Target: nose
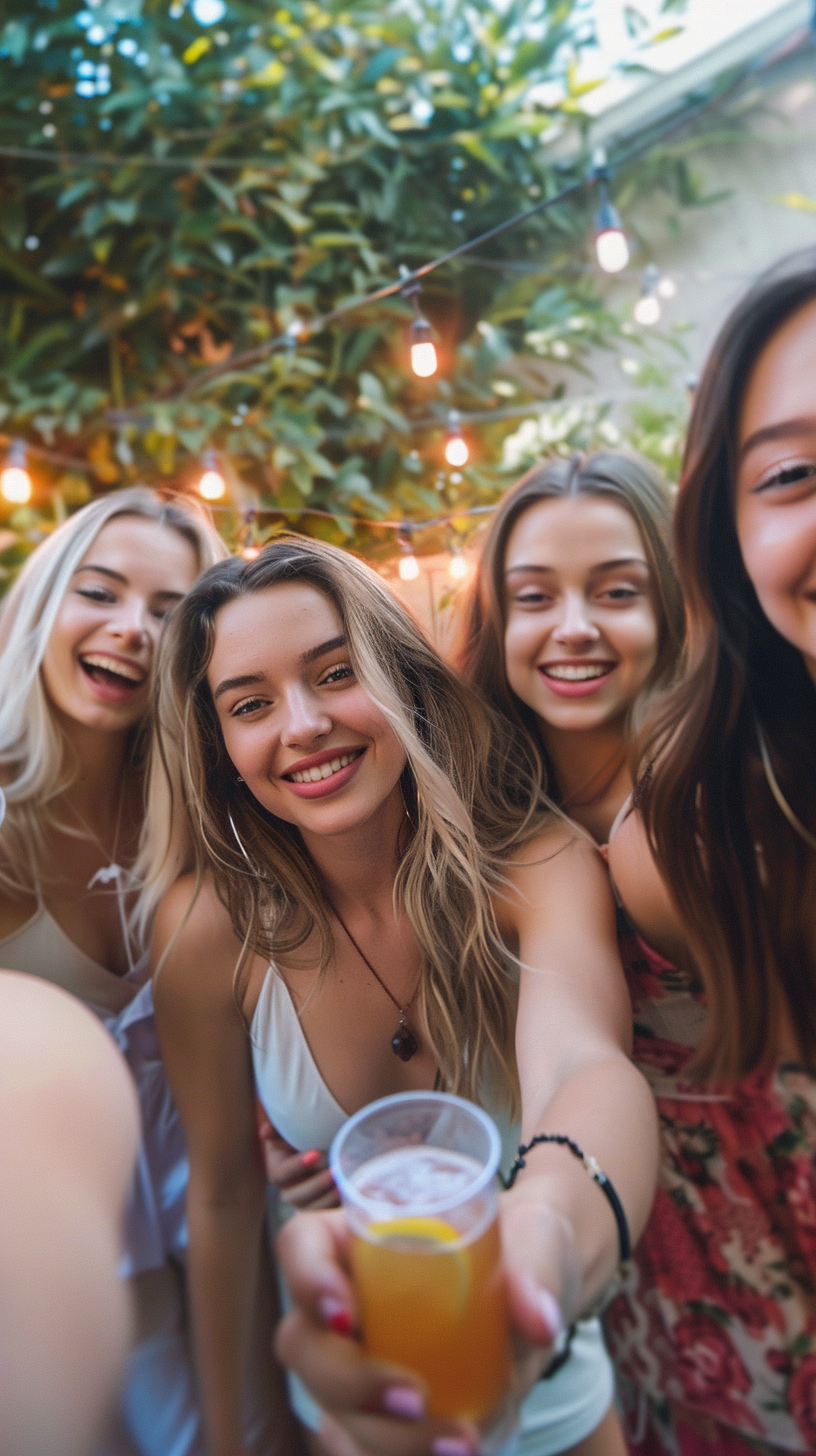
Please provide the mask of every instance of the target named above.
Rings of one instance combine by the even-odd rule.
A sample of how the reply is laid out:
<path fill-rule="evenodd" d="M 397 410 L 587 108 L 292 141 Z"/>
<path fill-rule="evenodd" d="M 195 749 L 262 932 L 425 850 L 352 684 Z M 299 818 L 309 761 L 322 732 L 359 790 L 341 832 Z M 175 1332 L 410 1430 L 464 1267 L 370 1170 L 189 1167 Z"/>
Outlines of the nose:
<path fill-rule="evenodd" d="M 591 619 L 585 597 L 581 592 L 565 592 L 562 599 L 558 623 L 552 634 L 554 640 L 565 645 L 579 646 L 596 642 L 600 636 L 600 631 Z"/>
<path fill-rule="evenodd" d="M 134 650 L 140 650 L 152 640 L 150 629 L 150 617 L 146 602 L 137 597 L 127 597 L 120 603 L 117 611 L 109 623 L 109 630 L 114 637 Z"/>
<path fill-rule="evenodd" d="M 331 717 L 327 714 L 316 698 L 305 686 L 298 684 L 291 687 L 283 693 L 280 739 L 282 744 L 287 747 L 301 747 L 315 744 L 316 740 L 328 734 L 333 726 Z"/>

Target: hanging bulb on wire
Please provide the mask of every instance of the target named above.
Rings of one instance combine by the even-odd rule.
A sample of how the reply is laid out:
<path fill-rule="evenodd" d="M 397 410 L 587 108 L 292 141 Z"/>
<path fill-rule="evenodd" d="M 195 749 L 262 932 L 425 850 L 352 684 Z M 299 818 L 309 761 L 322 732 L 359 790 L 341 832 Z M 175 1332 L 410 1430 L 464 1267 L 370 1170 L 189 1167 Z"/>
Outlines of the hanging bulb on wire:
<path fill-rule="evenodd" d="M 402 553 L 398 566 L 398 572 L 401 580 L 408 582 L 417 579 L 420 573 L 420 568 L 412 547 L 410 527 L 405 526 L 398 538 Z"/>
<path fill-rule="evenodd" d="M 449 465 L 458 469 L 467 464 L 470 453 L 467 443 L 462 434 L 460 423 L 460 417 L 457 411 L 450 411 L 448 415 L 448 430 L 445 448 L 445 458 Z"/>
<path fill-rule="evenodd" d="M 612 274 L 622 271 L 629 263 L 629 249 L 619 212 L 609 199 L 606 177 L 602 174 L 598 177 L 599 204 L 595 217 L 594 229 L 596 254 L 599 265 L 603 271 Z"/>
<path fill-rule="evenodd" d="M 452 579 L 458 581 L 462 581 L 468 576 L 470 568 L 468 563 L 462 552 L 461 548 L 458 544 L 453 547 L 448 567 L 449 574 Z"/>
<path fill-rule="evenodd" d="M 225 479 L 217 467 L 217 459 L 214 451 L 208 450 L 204 452 L 203 459 L 204 470 L 198 482 L 197 488 L 200 494 L 205 500 L 212 501 L 220 500 L 226 493 L 227 488 Z"/>
<path fill-rule="evenodd" d="M 644 271 L 641 294 L 634 307 L 633 314 L 634 320 L 642 326 L 650 327 L 656 324 L 661 316 L 661 309 L 657 291 L 659 280 L 659 272 L 655 265 L 649 264 Z"/>
<path fill-rule="evenodd" d="M 25 504 L 30 500 L 32 493 L 32 481 L 26 466 L 26 447 L 23 441 L 14 439 L 9 449 L 6 465 L 0 473 L 0 493 L 7 502 L 15 504 Z"/>
<path fill-rule="evenodd" d="M 414 374 L 421 378 L 429 378 L 437 372 L 438 364 L 437 352 L 432 337 L 430 325 L 424 317 L 419 316 L 413 320 L 411 327 L 411 363 Z"/>

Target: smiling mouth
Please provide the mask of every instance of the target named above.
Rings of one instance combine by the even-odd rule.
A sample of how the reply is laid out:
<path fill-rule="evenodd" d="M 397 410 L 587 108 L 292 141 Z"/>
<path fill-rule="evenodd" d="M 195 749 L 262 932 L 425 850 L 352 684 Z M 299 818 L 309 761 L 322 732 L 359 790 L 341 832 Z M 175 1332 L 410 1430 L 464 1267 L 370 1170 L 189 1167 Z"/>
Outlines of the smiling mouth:
<path fill-rule="evenodd" d="M 281 776 L 294 783 L 301 784 L 316 783 L 326 779 L 339 772 L 360 757 L 365 751 L 364 747 L 357 750 L 339 755 L 335 758 L 318 766 L 292 773 L 287 773 Z"/>
<path fill-rule="evenodd" d="M 545 675 L 559 681 L 572 682 L 583 682 L 606 676 L 615 667 L 614 663 L 599 664 L 594 662 L 584 664 L 544 664 L 540 669 Z"/>
<path fill-rule="evenodd" d="M 147 674 L 136 664 L 128 664 L 104 654 L 84 654 L 79 659 L 82 670 L 91 680 L 101 685 L 135 691 L 144 684 Z"/>

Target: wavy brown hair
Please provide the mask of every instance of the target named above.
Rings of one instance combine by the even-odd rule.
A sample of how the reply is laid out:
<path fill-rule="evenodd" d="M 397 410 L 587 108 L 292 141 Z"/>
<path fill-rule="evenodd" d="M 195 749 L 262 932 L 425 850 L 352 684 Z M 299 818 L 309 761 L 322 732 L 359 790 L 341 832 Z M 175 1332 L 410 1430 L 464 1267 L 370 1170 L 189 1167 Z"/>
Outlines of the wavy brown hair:
<path fill-rule="evenodd" d="M 693 404 L 676 515 L 676 556 L 688 610 L 688 675 L 663 703 L 645 735 L 642 760 L 648 767 L 637 796 L 658 864 L 686 924 L 704 978 L 709 1014 L 695 1064 L 698 1074 L 711 1080 L 730 1079 L 776 1059 L 786 1013 L 792 1019 L 807 1066 L 816 1069 L 816 856 L 780 811 L 764 772 L 759 744 L 763 734 L 775 776 L 790 807 L 810 834 L 816 833 L 816 690 L 799 651 L 774 628 L 764 614 L 743 563 L 735 526 L 734 499 L 741 409 L 749 377 L 762 349 L 787 319 L 816 296 L 816 251 L 794 255 L 763 276 L 732 312 L 713 346 Z"/>
<path fill-rule="evenodd" d="M 489 712 L 445 664 L 375 572 L 349 554 L 319 542 L 292 537 L 275 540 L 251 564 L 237 558 L 210 569 L 177 608 L 163 640 L 158 671 L 158 748 L 178 814 L 183 805 L 191 826 L 195 864 L 200 877 L 208 869 L 243 944 L 273 961 L 284 958 L 317 931 L 322 969 L 329 965 L 335 944 L 323 886 L 297 828 L 267 812 L 240 781 L 228 756 L 207 678 L 220 609 L 229 601 L 288 582 L 307 583 L 333 603 L 341 619 L 354 672 L 392 727 L 407 755 L 402 788 L 412 827 L 395 879 L 395 908 L 406 912 L 424 957 L 418 1004 L 445 1088 L 476 1098 L 486 1078 L 515 1106 L 514 1033 L 514 964 L 498 934 L 489 890 L 501 884 L 503 858 L 549 820 L 549 810 L 533 793 L 535 766 L 513 734 L 497 731 Z M 236 969 L 236 1000 L 243 1001 L 242 959 Z M 498 784 L 515 786 L 511 795 L 495 791 Z"/>
<path fill-rule="evenodd" d="M 493 518 L 476 573 L 465 602 L 455 659 L 465 678 L 525 740 L 528 752 L 538 760 L 541 787 L 558 803 L 558 787 L 533 710 L 516 695 L 508 683 L 504 647 L 506 616 L 505 560 L 510 533 L 524 513 L 542 501 L 587 495 L 614 501 L 631 515 L 639 528 L 649 568 L 652 599 L 658 626 L 658 656 L 640 699 L 666 684 L 675 672 L 683 637 L 683 603 L 670 552 L 671 502 L 668 487 L 651 464 L 640 457 L 610 450 L 588 455 L 554 459 L 534 466 L 505 494 Z"/>

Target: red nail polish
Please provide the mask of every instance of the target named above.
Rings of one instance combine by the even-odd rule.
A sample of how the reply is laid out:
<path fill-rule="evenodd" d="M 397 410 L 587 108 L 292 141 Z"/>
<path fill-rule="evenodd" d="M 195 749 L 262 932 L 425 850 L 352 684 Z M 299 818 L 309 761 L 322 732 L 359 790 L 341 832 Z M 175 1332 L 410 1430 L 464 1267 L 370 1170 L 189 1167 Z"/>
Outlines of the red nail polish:
<path fill-rule="evenodd" d="M 301 1155 L 301 1163 L 306 1168 L 310 1168 L 314 1167 L 320 1162 L 322 1155 L 319 1150 L 308 1150 Z"/>
<path fill-rule="evenodd" d="M 319 1308 L 321 1316 L 327 1326 L 335 1333 L 345 1336 L 352 1335 L 354 1326 L 350 1312 L 340 1301 L 330 1296 L 325 1296 L 320 1302 Z"/>

